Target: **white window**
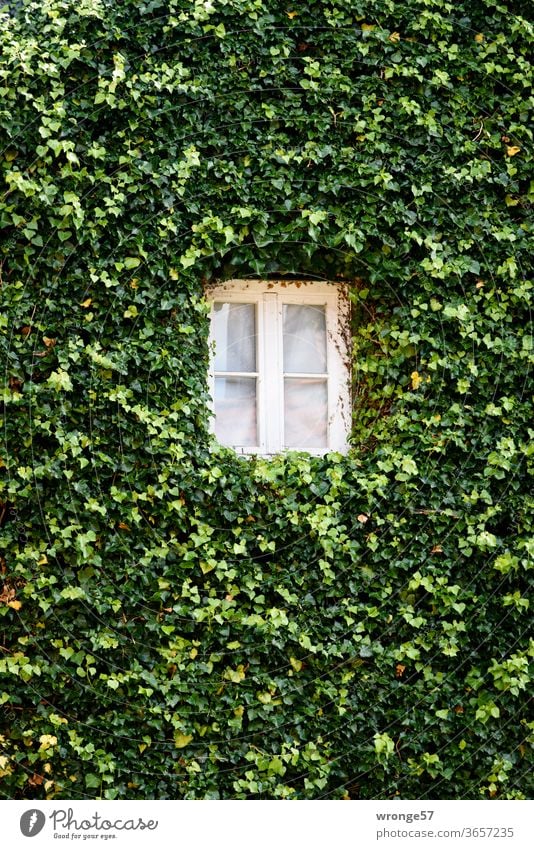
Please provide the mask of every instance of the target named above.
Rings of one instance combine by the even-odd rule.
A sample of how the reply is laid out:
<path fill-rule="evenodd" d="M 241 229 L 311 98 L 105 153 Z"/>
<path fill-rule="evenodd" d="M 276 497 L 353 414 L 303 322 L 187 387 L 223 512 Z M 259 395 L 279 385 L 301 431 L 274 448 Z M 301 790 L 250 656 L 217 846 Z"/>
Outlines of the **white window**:
<path fill-rule="evenodd" d="M 349 305 L 346 286 L 316 282 L 230 281 L 210 288 L 212 357 L 210 379 L 214 418 L 213 428 L 219 442 L 241 453 L 275 454 L 285 450 L 300 450 L 315 454 L 346 450 L 351 417 L 349 383 Z"/>

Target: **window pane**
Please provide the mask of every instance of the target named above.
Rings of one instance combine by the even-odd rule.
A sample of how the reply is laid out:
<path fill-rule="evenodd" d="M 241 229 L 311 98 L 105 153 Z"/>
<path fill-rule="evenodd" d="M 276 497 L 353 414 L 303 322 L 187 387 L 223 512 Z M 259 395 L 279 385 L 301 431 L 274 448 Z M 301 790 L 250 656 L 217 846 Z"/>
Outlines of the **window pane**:
<path fill-rule="evenodd" d="M 284 383 L 284 439 L 286 448 L 327 448 L 327 384 L 326 380 L 298 378 L 285 378 Z"/>
<path fill-rule="evenodd" d="M 221 443 L 228 446 L 247 446 L 252 447 L 258 444 L 257 436 L 256 397 L 256 378 L 237 378 L 217 377 L 215 381 L 215 433 Z"/>
<path fill-rule="evenodd" d="M 283 360 L 285 373 L 325 373 L 327 369 L 326 360 L 326 330 L 325 307 L 321 306 L 290 304 L 283 304 Z"/>
<path fill-rule="evenodd" d="M 256 372 L 256 327 L 255 304 L 224 303 L 214 302 L 213 333 L 215 341 L 215 371 Z"/>

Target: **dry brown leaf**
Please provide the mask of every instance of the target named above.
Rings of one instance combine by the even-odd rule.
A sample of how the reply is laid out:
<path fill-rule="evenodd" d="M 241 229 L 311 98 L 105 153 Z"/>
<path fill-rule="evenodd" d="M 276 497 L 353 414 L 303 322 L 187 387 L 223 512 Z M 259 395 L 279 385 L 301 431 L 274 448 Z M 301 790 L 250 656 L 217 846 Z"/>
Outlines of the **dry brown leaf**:
<path fill-rule="evenodd" d="M 0 602 L 8 604 L 15 596 L 15 591 L 12 587 L 5 583 L 2 592 L 0 595 Z"/>

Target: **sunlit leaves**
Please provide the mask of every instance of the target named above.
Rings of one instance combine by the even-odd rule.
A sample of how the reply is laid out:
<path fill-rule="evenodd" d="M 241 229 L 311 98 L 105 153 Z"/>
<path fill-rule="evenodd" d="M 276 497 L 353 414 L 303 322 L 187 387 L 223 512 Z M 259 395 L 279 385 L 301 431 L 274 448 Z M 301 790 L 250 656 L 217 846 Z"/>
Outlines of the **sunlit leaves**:
<path fill-rule="evenodd" d="M 59 369 L 51 373 L 48 378 L 47 383 L 57 392 L 69 392 L 73 391 L 73 385 L 69 373 L 63 369 Z"/>

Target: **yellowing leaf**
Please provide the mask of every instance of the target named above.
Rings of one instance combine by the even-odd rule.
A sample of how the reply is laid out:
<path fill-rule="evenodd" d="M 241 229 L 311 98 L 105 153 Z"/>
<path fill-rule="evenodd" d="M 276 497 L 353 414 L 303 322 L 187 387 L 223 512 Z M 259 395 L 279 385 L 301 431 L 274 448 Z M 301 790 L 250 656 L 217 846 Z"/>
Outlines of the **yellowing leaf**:
<path fill-rule="evenodd" d="M 52 747 L 56 745 L 58 741 L 56 736 L 46 734 L 39 737 L 40 746 L 39 750 L 41 751 Z"/>
<path fill-rule="evenodd" d="M 290 657 L 290 663 L 293 669 L 297 672 L 301 670 L 303 665 L 302 661 L 301 661 L 294 657 Z"/>
<path fill-rule="evenodd" d="M 174 741 L 176 748 L 180 749 L 186 747 L 190 743 L 193 738 L 193 735 L 189 735 L 181 733 L 182 732 L 177 732 L 174 736 Z"/>
<path fill-rule="evenodd" d="M 507 155 L 511 157 L 516 155 L 519 151 L 520 152 L 521 148 L 517 146 L 507 146 L 506 150 L 507 154 Z"/>
<path fill-rule="evenodd" d="M 22 607 L 22 603 L 21 602 L 17 600 L 7 602 L 8 606 L 16 610 L 18 610 Z"/>
<path fill-rule="evenodd" d="M 8 758 L 4 756 L 0 756 L 0 778 L 12 774 L 13 769 L 9 762 Z"/>
<path fill-rule="evenodd" d="M 223 678 L 232 682 L 233 683 L 238 684 L 245 678 L 246 674 L 244 668 L 245 667 L 241 664 L 237 666 L 236 670 L 232 670 L 231 668 L 227 668 L 223 674 Z"/>
<path fill-rule="evenodd" d="M 60 368 L 56 371 L 52 372 L 48 378 L 47 384 L 53 388 L 58 392 L 65 391 L 69 392 L 73 390 L 73 386 L 69 374 L 65 370 Z"/>
<path fill-rule="evenodd" d="M 299 14 L 295 11 L 287 11 L 286 14 L 291 20 Z"/>
<path fill-rule="evenodd" d="M 520 203 L 519 199 L 507 194 L 505 197 L 505 202 L 507 206 L 516 206 Z"/>
<path fill-rule="evenodd" d="M 480 43 L 484 42 L 485 38 L 485 37 L 482 33 L 478 33 L 474 36 L 474 40 L 478 43 Z"/>
<path fill-rule="evenodd" d="M 368 515 L 362 513 L 357 516 L 357 520 L 361 523 L 364 524 L 369 520 L 369 516 L 366 516 Z"/>
<path fill-rule="evenodd" d="M 422 379 L 417 371 L 415 371 L 411 373 L 411 385 L 413 390 L 417 390 L 422 382 Z"/>
<path fill-rule="evenodd" d="M 399 32 L 395 31 L 389 36 L 389 40 L 394 43 L 400 41 L 401 37 Z"/>
<path fill-rule="evenodd" d="M 372 25 L 364 23 L 362 24 L 361 25 L 361 30 L 364 32 L 369 32 L 375 29 L 376 25 Z"/>
<path fill-rule="evenodd" d="M 47 557 L 44 553 L 40 558 L 37 564 L 39 566 L 47 565 L 48 563 Z"/>
<path fill-rule="evenodd" d="M 87 299 L 83 301 L 80 305 L 81 306 L 84 308 L 88 308 L 91 306 L 92 302 L 92 298 L 87 298 Z"/>

